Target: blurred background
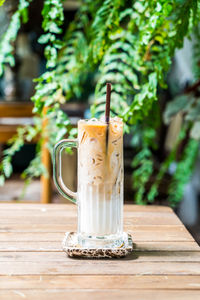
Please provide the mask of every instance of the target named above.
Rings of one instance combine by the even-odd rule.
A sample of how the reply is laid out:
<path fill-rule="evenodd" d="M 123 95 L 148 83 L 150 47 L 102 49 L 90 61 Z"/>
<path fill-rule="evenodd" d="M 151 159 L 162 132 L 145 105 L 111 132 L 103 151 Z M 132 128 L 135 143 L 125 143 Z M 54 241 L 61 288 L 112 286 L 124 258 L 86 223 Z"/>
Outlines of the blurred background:
<path fill-rule="evenodd" d="M 43 31 L 41 26 L 42 22 L 41 12 L 44 1 L 38 0 L 32 3 L 29 10 L 30 22 L 23 24 L 14 43 L 14 54 L 16 63 L 14 67 L 6 66 L 3 75 L 0 79 L 0 156 L 7 148 L 7 142 L 15 133 L 18 126 L 33 125 L 33 103 L 29 100 L 34 93 L 35 84 L 32 79 L 39 77 L 46 69 L 46 59 L 44 55 L 44 45 L 37 42 Z M 199 84 L 191 84 L 195 81 L 192 69 L 192 48 L 195 40 L 185 38 L 183 48 L 175 52 L 172 65 L 166 77 L 168 89 L 159 89 L 159 113 L 161 120 L 156 139 L 157 147 L 152 149 L 154 160 L 155 169 L 145 186 L 147 190 L 154 180 L 164 158 L 174 147 L 182 125 L 183 112 L 177 113 L 174 118 L 170 118 L 170 108 L 166 111 L 167 105 L 176 98 L 192 91 L 199 95 Z M 52 181 L 51 174 L 49 180 L 43 178 L 43 183 L 39 178 L 34 180 L 25 188 L 20 174 L 29 166 L 30 161 L 34 158 L 36 150 L 36 141 L 27 142 L 14 156 L 12 160 L 13 174 L 0 189 L 0 202 L 39 202 L 42 196 L 42 189 L 45 188 L 52 203 L 67 203 L 66 199 L 59 195 Z M 184 188 L 184 193 L 181 201 L 174 207 L 175 211 L 198 242 L 200 244 L 200 208 L 199 204 L 200 194 L 200 160 L 197 154 L 191 177 Z M 72 126 L 76 127 L 77 121 L 81 118 L 90 118 L 90 105 L 93 99 L 96 82 L 95 78 L 97 71 L 93 70 L 84 84 L 84 89 L 80 98 L 73 97 L 66 103 L 61 104 L 61 108 L 70 118 Z M 124 136 L 125 189 L 125 202 L 134 204 L 134 190 L 133 177 L 134 167 L 132 161 L 137 152 L 135 145 L 138 138 L 138 129 L 135 135 L 134 128 Z M 64 154 L 63 161 L 63 175 L 66 185 L 73 190 L 76 190 L 76 154 Z M 160 205 L 169 205 L 167 191 L 172 176 L 176 169 L 176 162 L 170 163 L 159 187 L 159 192 L 153 204 Z M 4 4 L 0 9 L 0 37 L 6 31 L 12 15 L 16 8 L 17 2 L 13 0 Z M 75 16 L 80 4 L 75 1 L 65 1 L 64 6 L 64 22 L 63 27 L 67 28 Z M 52 173 L 49 153 L 44 153 L 44 161 L 50 174 Z M 184 144 L 181 144 L 178 153 L 181 155 Z M 156 108 L 151 113 L 157 115 Z M 164 117 L 169 122 L 163 122 Z M 179 106 L 183 105 L 180 99 Z M 186 172 L 183 167 L 182 173 Z"/>

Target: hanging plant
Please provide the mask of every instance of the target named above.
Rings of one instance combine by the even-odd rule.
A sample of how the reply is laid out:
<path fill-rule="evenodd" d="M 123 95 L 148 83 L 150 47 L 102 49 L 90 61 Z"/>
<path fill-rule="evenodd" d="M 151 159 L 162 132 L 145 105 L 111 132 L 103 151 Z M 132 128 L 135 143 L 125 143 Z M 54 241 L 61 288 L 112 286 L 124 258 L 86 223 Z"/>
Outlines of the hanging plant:
<path fill-rule="evenodd" d="M 156 132 L 160 123 L 159 117 L 158 88 L 166 88 L 166 73 L 170 67 L 175 50 L 183 46 L 184 37 L 196 32 L 197 46 L 194 47 L 195 59 L 198 60 L 195 64 L 195 74 L 199 74 L 199 37 L 197 25 L 200 19 L 200 1 L 173 0 L 169 1 L 163 0 L 154 1 L 92 0 L 80 1 L 80 6 L 73 20 L 67 29 L 63 39 L 59 39 L 60 34 L 63 30 L 63 0 L 45 0 L 42 12 L 43 19 L 42 26 L 44 32 L 38 42 L 45 45 L 44 54 L 46 58 L 46 70 L 37 80 L 36 91 L 32 99 L 36 116 L 34 125 L 18 129 L 18 133 L 10 142 L 10 148 L 4 151 L 4 155 L 0 168 L 0 183 L 3 184 L 5 178 L 10 176 L 12 172 L 11 160 L 13 155 L 23 146 L 24 141 L 33 139 L 36 135 L 40 135 L 36 157 L 25 172 L 23 176 L 28 179 L 41 174 L 45 171 L 41 166 L 41 143 L 44 138 L 41 125 L 44 118 L 48 119 L 48 146 L 51 152 L 55 143 L 67 134 L 72 137 L 76 134 L 76 130 L 72 128 L 68 116 L 60 108 L 60 104 L 74 97 L 79 98 L 83 92 L 83 86 L 90 73 L 97 69 L 97 81 L 95 93 L 95 99 L 91 109 L 92 114 L 98 116 L 103 113 L 105 105 L 105 83 L 109 81 L 112 85 L 112 93 L 111 114 L 120 116 L 124 120 L 126 133 L 134 130 L 134 134 L 139 136 L 138 142 L 135 146 L 136 154 L 132 163 L 134 169 L 133 178 L 136 203 L 145 203 L 149 201 L 153 201 L 157 193 L 159 185 L 171 162 L 176 159 L 177 145 L 165 159 L 148 194 L 146 196 L 146 186 L 155 169 L 153 152 L 156 147 Z M 14 58 L 12 54 L 12 43 L 15 39 L 21 24 L 28 20 L 28 7 L 31 1 L 25 0 L 19 0 L 19 5 L 1 42 L 0 53 L 0 71 L 2 75 L 5 63 L 14 66 Z M 179 179 L 184 161 L 186 168 L 192 170 L 198 150 L 199 138 L 195 133 L 199 125 L 198 116 L 194 117 L 190 111 L 190 125 L 186 117 L 184 118 L 185 126 L 191 135 L 184 149 L 179 165 L 172 181 L 183 186 L 189 180 L 189 176 L 183 180 Z M 189 148 L 193 153 L 191 160 L 187 161 L 187 152 Z M 173 111 L 177 113 L 184 109 L 181 105 Z M 170 187 L 170 199 L 174 198 L 171 192 L 174 188 Z M 167 108 L 165 115 L 172 116 Z M 182 198 L 181 191 L 176 202 Z M 194 104 L 198 107 L 198 96 Z"/>

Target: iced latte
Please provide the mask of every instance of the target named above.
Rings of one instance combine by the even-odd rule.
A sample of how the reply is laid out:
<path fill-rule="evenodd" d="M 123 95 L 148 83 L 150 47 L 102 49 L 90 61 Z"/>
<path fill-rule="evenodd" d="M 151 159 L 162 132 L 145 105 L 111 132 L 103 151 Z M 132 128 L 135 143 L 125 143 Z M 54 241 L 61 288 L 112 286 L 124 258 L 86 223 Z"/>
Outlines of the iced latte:
<path fill-rule="evenodd" d="M 122 234 L 122 224 L 123 220 L 122 216 L 123 206 L 123 121 L 119 118 L 115 117 L 110 119 L 109 125 L 102 120 L 93 119 L 89 120 L 80 120 L 78 124 L 78 187 L 79 225 L 78 231 L 83 236 L 94 236 L 99 237 Z"/>

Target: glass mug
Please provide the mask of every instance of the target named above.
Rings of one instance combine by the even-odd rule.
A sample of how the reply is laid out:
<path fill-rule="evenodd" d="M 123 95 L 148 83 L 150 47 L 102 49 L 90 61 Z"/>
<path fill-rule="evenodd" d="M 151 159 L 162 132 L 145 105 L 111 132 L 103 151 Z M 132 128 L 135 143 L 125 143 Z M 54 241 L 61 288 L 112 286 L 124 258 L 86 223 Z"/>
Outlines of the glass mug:
<path fill-rule="evenodd" d="M 78 205 L 78 241 L 80 245 L 94 248 L 120 246 L 124 242 L 123 223 L 123 179 L 124 175 L 123 162 L 123 123 L 120 118 L 116 117 L 110 119 L 109 125 L 102 121 L 96 119 L 86 120 L 80 120 L 78 123 L 78 139 L 66 139 L 62 140 L 55 145 L 53 158 L 54 180 L 59 192 L 65 197 Z M 61 153 L 65 147 L 78 147 L 78 185 L 77 193 L 73 192 L 65 186 L 62 177 L 62 168 L 68 166 L 62 166 Z"/>

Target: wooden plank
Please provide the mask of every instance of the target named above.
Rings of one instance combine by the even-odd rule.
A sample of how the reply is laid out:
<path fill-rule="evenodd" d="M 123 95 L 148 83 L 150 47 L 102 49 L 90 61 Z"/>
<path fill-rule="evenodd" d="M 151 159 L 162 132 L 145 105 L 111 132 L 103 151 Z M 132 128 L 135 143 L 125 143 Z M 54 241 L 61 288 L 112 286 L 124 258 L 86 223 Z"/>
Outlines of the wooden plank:
<path fill-rule="evenodd" d="M 78 275 L 84 274 L 93 275 L 93 274 L 98 275 L 200 275 L 200 262 L 169 262 L 171 261 L 163 262 L 139 262 L 136 260 L 116 260 L 93 260 L 73 259 L 69 261 L 68 260 L 60 262 L 51 261 L 28 262 L 1 262 L 0 267 L 0 275 L 43 275 L 47 274 L 54 275 L 58 274 L 62 275 L 66 274 L 67 275 L 71 274 Z"/>
<path fill-rule="evenodd" d="M 33 103 L 31 102 L 7 102 L 3 101 L 5 102 L 0 102 L 0 117 L 22 117 L 32 117 L 33 115 L 32 111 L 33 107 Z"/>
<path fill-rule="evenodd" d="M 168 212 L 172 213 L 173 212 L 172 208 L 167 206 L 153 205 L 139 205 L 128 204 L 124 205 L 124 211 L 127 212 L 133 212 L 131 211 L 138 212 Z"/>
<path fill-rule="evenodd" d="M 180 229 L 178 231 L 177 228 L 169 230 L 164 229 L 159 227 L 155 229 L 150 228 L 147 230 L 134 229 L 132 226 L 124 226 L 124 230 L 128 233 L 132 235 L 134 243 L 141 241 L 188 241 L 193 241 L 192 236 L 188 232 Z M 77 228 L 73 225 L 66 225 L 65 230 L 52 232 L 43 232 L 37 231 L 29 232 L 14 232 L 10 231 L 6 232 L 0 232 L 0 242 L 7 241 L 9 242 L 14 241 L 63 241 L 65 231 L 73 231 Z"/>
<path fill-rule="evenodd" d="M 141 290 L 135 290 L 131 289 L 123 290 L 117 290 L 95 289 L 87 289 L 89 290 L 77 289 L 76 291 L 68 289 L 57 289 L 35 290 L 31 290 L 18 289 L 10 291 L 8 290 L 1 292 L 1 299 L 6 300 L 11 300 L 26 299 L 33 300 L 37 299 L 44 300 L 53 300 L 57 299 L 61 300 L 72 299 L 86 300 L 90 299 L 97 300 L 113 300 L 111 299 L 119 300 L 123 299 L 152 300 L 188 300 L 199 300 L 200 296 L 200 291 L 196 290 L 160 290 L 144 290 L 141 294 Z"/>
<path fill-rule="evenodd" d="M 33 212 L 38 210 L 39 211 L 43 208 L 45 208 L 47 212 L 48 211 L 53 211 L 60 210 L 61 212 L 66 210 L 67 211 L 72 210 L 70 211 L 75 211 L 77 210 L 77 206 L 68 202 L 68 204 L 47 204 L 49 205 L 43 204 L 39 204 L 41 203 L 35 204 L 23 203 L 20 205 L 13 203 L 1 203 L 1 211 L 5 209 L 8 212 L 12 210 L 16 211 L 19 210 L 23 211 L 25 210 L 29 210 Z M 145 206 L 137 205 L 128 204 L 124 205 L 124 211 L 127 212 L 173 212 L 173 211 L 170 207 L 164 206 Z"/>
<path fill-rule="evenodd" d="M 0 229 L 2 227 L 1 226 L 5 226 L 7 224 L 13 224 L 20 223 L 26 225 L 33 224 L 31 223 L 40 224 L 60 224 L 64 225 L 68 224 L 73 225 L 77 223 L 77 218 L 69 216 L 51 216 L 47 215 L 41 216 L 26 216 L 6 217 L 5 215 L 0 217 Z M 156 216 L 149 218 L 151 217 L 145 216 L 141 217 L 133 216 L 132 218 L 127 216 L 124 220 L 124 225 L 131 225 L 129 226 L 138 225 L 143 225 L 150 226 L 155 225 L 159 226 L 172 224 L 170 225 L 172 226 L 181 225 L 180 221 L 173 218 L 172 217 L 169 221 L 169 218 L 162 217 L 158 218 Z"/>
<path fill-rule="evenodd" d="M 38 253 L 38 252 L 55 251 L 62 251 L 61 241 L 57 242 L 43 242 L 45 241 L 40 242 L 30 241 L 26 242 L 22 241 L 12 242 L 7 241 L 5 242 L 0 242 L 0 251 L 6 252 L 19 251 L 34 251 Z M 193 249 L 193 245 L 189 245 L 189 249 L 191 246 Z"/>
<path fill-rule="evenodd" d="M 36 226 L 40 224 L 52 224 L 67 225 L 65 224 L 73 225 L 77 223 L 77 218 L 69 216 L 46 216 L 48 215 L 40 216 L 21 216 L 11 217 L 7 217 L 7 219 L 5 215 L 1 217 L 0 218 L 0 229 L 6 225 L 15 224 L 20 223 L 25 225 L 23 226 L 29 225 L 34 223 L 35 225 Z M 161 218 L 161 219 L 154 217 L 151 218 L 147 216 L 146 218 L 144 217 L 135 217 L 133 216 L 132 218 L 128 218 L 127 216 L 124 220 L 124 225 L 137 226 L 137 225 L 146 226 L 158 226 L 167 225 L 171 224 L 171 226 L 177 226 L 182 224 L 178 220 L 171 218 L 170 222 L 167 218 Z"/>
<path fill-rule="evenodd" d="M 126 261 L 136 261 L 137 263 L 142 262 L 168 262 L 166 261 L 173 262 L 200 262 L 200 251 L 195 252 L 185 251 L 180 252 L 178 251 L 161 251 L 157 252 L 151 251 L 141 252 L 133 253 L 126 257 L 121 260 L 122 265 Z M 56 251 L 48 252 L 16 252 L 0 252 L 0 262 L 45 262 L 67 262 L 74 263 L 74 260 L 68 257 L 65 252 Z M 101 264 L 101 260 L 97 261 Z"/>
<path fill-rule="evenodd" d="M 76 214 L 77 210 L 76 206 L 72 205 L 55 205 L 55 208 L 50 205 L 45 206 L 37 205 L 32 205 L 30 210 L 28 205 L 23 205 L 24 209 L 19 209 L 19 205 L 12 205 L 8 210 L 8 204 L 4 204 L 6 205 L 1 206 L 0 214 L 2 215 L 0 219 L 0 224 L 14 223 L 33 224 L 42 224 L 46 223 L 57 224 L 58 222 L 57 216 L 60 216 L 59 223 L 63 224 L 74 224 L 76 219 Z M 150 225 L 166 225 L 170 224 L 175 225 L 180 225 L 181 223 L 179 219 L 175 215 L 171 213 L 171 209 L 167 207 L 160 207 L 155 207 L 155 211 L 153 211 L 153 207 L 150 207 L 150 209 L 146 209 L 146 207 L 134 206 L 130 205 L 125 207 L 125 224 L 130 225 L 134 224 L 137 225 L 145 224 L 149 226 Z M 139 211 L 138 209 L 144 210 L 144 212 Z M 7 206 L 7 214 L 5 210 Z M 36 213 L 37 209 L 39 211 Z"/>
<path fill-rule="evenodd" d="M 194 241 L 193 237 L 186 231 L 183 227 L 178 229 L 176 228 L 164 228 L 160 226 L 155 228 L 150 227 L 146 229 L 133 228 L 133 226 L 124 226 L 124 230 L 132 236 L 134 242 L 137 243 L 141 241 L 156 241 L 154 242 L 163 241 Z"/>
<path fill-rule="evenodd" d="M 0 216 L 4 217 L 5 213 L 6 213 L 9 218 L 22 217 L 20 216 L 27 217 L 33 217 L 37 216 L 38 217 L 42 217 L 46 216 L 48 217 L 52 216 L 57 217 L 55 216 L 71 217 L 75 218 L 77 214 L 77 209 L 66 209 L 66 208 L 62 210 L 58 209 L 54 211 L 55 210 L 51 210 L 44 208 L 46 207 L 43 207 L 39 210 L 30 210 L 26 209 L 22 210 L 7 209 L 3 209 L 1 208 L 0 212 Z M 141 218 L 139 217 L 144 218 L 142 217 L 147 216 L 149 218 L 155 218 L 155 216 L 159 218 L 162 218 L 177 219 L 179 220 L 176 215 L 174 213 L 170 212 L 153 212 L 149 211 L 145 212 L 133 211 L 132 212 L 128 211 L 124 211 L 124 218 L 133 219 L 134 217 Z M 68 204 L 69 208 L 71 208 L 70 204 L 69 206 Z M 165 225 L 169 225 L 171 223 L 169 223 Z"/>
<path fill-rule="evenodd" d="M 0 123 L 0 143 L 7 143 L 9 139 L 11 139 L 17 132 L 17 128 L 22 126 L 21 124 L 9 125 L 1 125 Z M 26 141 L 26 144 L 35 144 L 37 142 L 38 138 L 38 136 L 37 135 L 34 139 L 29 142 Z M 19 204 L 14 204 L 17 205 Z"/>
<path fill-rule="evenodd" d="M 101 260 L 71 259 L 60 249 L 65 230 L 75 230 L 77 207 L 72 205 L 31 205 L 32 209 L 26 205 L 13 205 L 5 204 L 0 211 L 0 275 L 0 299 L 50 299 L 65 299 L 69 298 L 80 299 L 132 299 L 147 300 L 200 299 L 200 254 L 199 247 L 170 208 L 130 206 L 125 206 L 125 230 L 132 234 L 135 245 L 135 251 L 129 256 L 120 260 Z"/>
<path fill-rule="evenodd" d="M 65 224 L 58 224 L 60 223 L 54 224 L 50 223 L 38 224 L 34 224 L 32 223 L 26 224 L 26 226 L 22 223 L 9 223 L 5 224 L 1 224 L 0 227 L 0 233 L 13 232 L 22 232 L 20 233 L 27 232 L 66 232 L 66 229 L 67 225 Z M 182 225 L 159 225 L 161 226 L 153 225 L 132 225 L 130 226 L 125 226 L 128 228 L 132 228 L 130 229 L 134 232 L 143 231 L 149 231 L 176 232 L 174 231 L 183 232 L 188 232 L 184 226 Z"/>
<path fill-rule="evenodd" d="M 36 209 L 34 212 L 30 210 L 16 210 L 16 212 L 13 210 L 0 210 L 0 217 L 4 217 L 6 212 L 8 218 L 8 222 L 11 218 L 11 220 L 18 220 L 20 216 L 26 220 L 26 218 L 33 218 L 37 217 L 38 219 L 41 218 L 45 217 L 49 218 L 52 217 L 56 218 L 63 217 L 69 217 L 75 219 L 77 215 L 76 211 L 72 210 L 65 211 L 57 210 L 55 212 L 51 210 L 52 211 L 46 211 L 43 207 L 40 211 L 36 211 Z"/>
<path fill-rule="evenodd" d="M 37 232 L 31 233 L 27 232 L 23 233 L 16 232 L 18 233 L 7 232 L 9 233 L 0 233 L 0 242 L 3 241 L 36 241 L 34 242 L 41 241 L 59 241 L 61 242 L 64 237 L 64 234 L 62 233 L 39 233 Z"/>
<path fill-rule="evenodd" d="M 8 143 L 6 142 L 10 139 L 16 134 L 17 130 L 17 125 L 11 125 L 13 126 L 7 125 L 0 125 L 0 143 Z"/>
<path fill-rule="evenodd" d="M 61 241 L 57 242 L 53 241 L 43 241 L 39 242 L 31 241 L 15 241 L 9 242 L 11 241 L 2 242 L 1 240 L 0 245 L 0 250 L 1 252 L 24 251 L 33 251 L 37 252 L 46 251 L 62 251 L 61 242 Z M 134 251 L 140 252 L 141 251 L 195 251 L 199 251 L 199 247 L 197 243 L 193 241 L 194 242 L 177 242 L 173 241 L 163 242 L 157 242 L 153 241 L 155 242 L 137 242 L 137 244 L 134 244 Z"/>
<path fill-rule="evenodd" d="M 19 289 L 77 289 L 77 287 L 80 289 L 110 289 L 108 290 L 116 289 L 120 289 L 120 292 L 123 289 L 138 289 L 142 290 L 149 289 L 162 290 L 160 289 L 175 290 L 183 289 L 186 290 L 200 290 L 200 276 L 176 276 L 172 275 L 164 276 L 155 276 L 123 275 L 120 276 L 116 275 L 91 275 L 74 275 L 44 275 L 40 276 L 36 275 L 30 276 L 0 276 L 0 290 L 10 289 L 8 290 Z"/>
<path fill-rule="evenodd" d="M 17 222 L 20 217 L 26 221 L 26 219 L 33 218 L 49 218 L 53 217 L 58 219 L 58 221 L 60 217 L 63 218 L 70 218 L 74 220 L 75 220 L 77 215 L 76 211 L 71 211 L 73 210 L 67 211 L 56 210 L 54 214 L 54 211 L 45 211 L 45 209 L 42 209 L 39 211 L 32 212 L 31 210 L 17 210 L 16 213 L 12 210 L 8 211 L 4 210 L 0 210 L 0 217 L 3 218 L 5 217 L 5 214 L 7 214 L 7 222 L 17 220 Z"/>
<path fill-rule="evenodd" d="M 0 226 L 3 225 L 13 223 L 19 223 L 28 224 L 33 223 L 38 224 L 53 223 L 58 224 L 56 223 L 63 224 L 76 224 L 77 220 L 78 219 L 74 216 L 70 216 L 69 214 L 63 215 L 59 217 L 52 214 L 53 215 L 47 215 L 39 216 L 35 215 L 31 216 L 25 216 L 21 215 L 21 216 L 10 217 L 5 215 L 1 216 L 0 221 Z M 164 225 L 181 225 L 181 223 L 179 219 L 175 217 L 176 216 L 172 214 L 164 215 L 160 215 L 151 213 L 151 215 L 143 213 L 143 215 L 139 215 L 136 213 L 132 213 L 132 216 L 124 216 L 124 224 L 127 225 L 149 225 L 147 226 L 154 225 L 159 225 L 157 226 Z"/>
<path fill-rule="evenodd" d="M 70 204 L 72 203 L 67 202 L 67 204 L 46 204 L 36 203 L 38 204 L 29 203 L 25 202 L 27 203 L 22 203 L 19 205 L 15 203 L 1 203 L 0 206 L 0 212 L 5 211 L 9 213 L 10 211 L 15 212 L 15 210 L 17 214 L 17 211 L 32 211 L 32 214 L 39 211 L 43 211 L 43 210 L 47 212 L 50 211 L 61 211 L 68 210 L 66 211 L 72 210 L 70 211 L 75 211 L 77 210 L 77 206 L 75 205 Z M 26 199 L 23 200 L 26 201 Z"/>
<path fill-rule="evenodd" d="M 169 242 L 171 241 L 165 242 L 156 241 L 152 242 L 143 242 L 141 241 L 134 244 L 134 247 L 136 251 L 199 251 L 199 249 L 200 249 L 198 245 L 195 241 L 191 242 L 183 242 L 175 241 Z"/>
<path fill-rule="evenodd" d="M 134 240 L 152 240 L 152 236 L 156 240 L 180 240 L 193 240 L 193 239 L 187 230 L 181 225 L 163 225 L 159 226 L 155 225 L 125 225 L 123 230 L 130 232 L 132 235 Z M 68 225 L 64 224 L 58 224 L 60 223 L 54 224 L 50 223 L 44 224 L 38 224 L 32 223 L 26 224 L 26 226 L 22 223 L 9 223 L 0 225 L 0 233 L 14 233 L 49 233 L 47 232 L 56 233 L 65 233 L 67 229 L 70 230 L 70 229 L 74 230 L 75 226 Z"/>

